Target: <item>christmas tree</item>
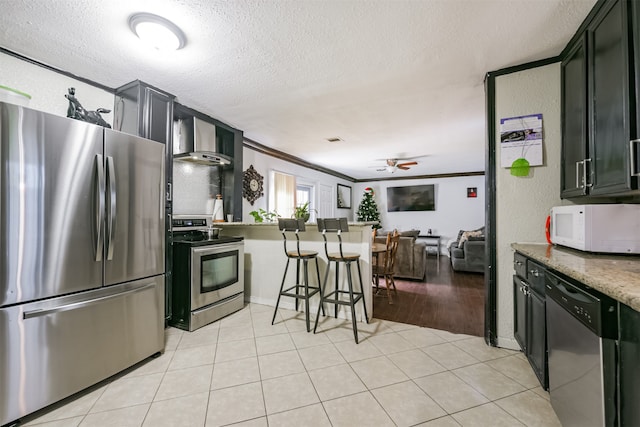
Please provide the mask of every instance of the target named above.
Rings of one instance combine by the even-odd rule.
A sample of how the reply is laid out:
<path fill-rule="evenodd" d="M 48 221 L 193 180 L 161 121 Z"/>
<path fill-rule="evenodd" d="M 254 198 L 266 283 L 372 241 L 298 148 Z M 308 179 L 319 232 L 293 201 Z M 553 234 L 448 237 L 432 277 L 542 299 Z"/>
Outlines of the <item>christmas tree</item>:
<path fill-rule="evenodd" d="M 357 220 L 365 222 L 374 221 L 378 223 L 372 227 L 377 229 L 381 228 L 380 221 L 380 216 L 377 205 L 374 199 L 374 192 L 372 188 L 368 187 L 364 191 L 363 198 L 358 208 L 357 215 Z"/>

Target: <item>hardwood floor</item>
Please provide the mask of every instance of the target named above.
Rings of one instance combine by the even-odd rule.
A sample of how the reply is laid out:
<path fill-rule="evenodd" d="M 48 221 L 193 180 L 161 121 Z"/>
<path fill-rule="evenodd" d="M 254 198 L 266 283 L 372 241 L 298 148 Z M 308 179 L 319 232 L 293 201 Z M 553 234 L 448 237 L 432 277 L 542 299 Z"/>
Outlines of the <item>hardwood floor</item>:
<path fill-rule="evenodd" d="M 440 256 L 440 268 L 438 272 L 436 257 L 429 256 L 427 262 L 426 282 L 396 279 L 397 294 L 392 294 L 393 304 L 389 304 L 383 280 L 377 296 L 374 290 L 373 317 L 377 318 L 449 331 L 455 333 L 461 333 L 478 336 L 484 336 L 484 274 L 455 272 L 451 268 L 449 258 L 445 256 Z"/>

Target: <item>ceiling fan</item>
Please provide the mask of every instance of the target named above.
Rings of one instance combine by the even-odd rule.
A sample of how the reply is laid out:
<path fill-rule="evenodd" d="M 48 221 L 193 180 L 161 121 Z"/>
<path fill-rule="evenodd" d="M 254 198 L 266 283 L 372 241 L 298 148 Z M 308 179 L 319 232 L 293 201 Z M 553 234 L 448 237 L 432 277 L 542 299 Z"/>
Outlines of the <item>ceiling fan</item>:
<path fill-rule="evenodd" d="M 377 171 L 386 171 L 390 173 L 394 173 L 398 169 L 405 170 L 409 170 L 411 165 L 412 166 L 419 164 L 415 161 L 402 162 L 398 162 L 406 159 L 386 159 L 386 167 L 377 169 Z"/>

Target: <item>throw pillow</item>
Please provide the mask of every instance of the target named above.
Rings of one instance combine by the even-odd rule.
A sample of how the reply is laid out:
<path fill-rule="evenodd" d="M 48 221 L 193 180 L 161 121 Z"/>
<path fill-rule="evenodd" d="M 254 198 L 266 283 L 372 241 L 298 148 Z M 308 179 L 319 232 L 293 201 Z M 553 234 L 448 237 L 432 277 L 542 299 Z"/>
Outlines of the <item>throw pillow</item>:
<path fill-rule="evenodd" d="M 476 230 L 474 231 L 467 231 L 463 232 L 460 238 L 458 243 L 458 247 L 461 247 L 465 241 L 469 239 L 471 237 L 477 237 L 481 236 L 482 231 Z"/>
<path fill-rule="evenodd" d="M 414 239 L 418 237 L 420 233 L 420 230 L 410 230 L 406 231 L 402 231 L 398 234 L 402 237 L 413 237 Z"/>

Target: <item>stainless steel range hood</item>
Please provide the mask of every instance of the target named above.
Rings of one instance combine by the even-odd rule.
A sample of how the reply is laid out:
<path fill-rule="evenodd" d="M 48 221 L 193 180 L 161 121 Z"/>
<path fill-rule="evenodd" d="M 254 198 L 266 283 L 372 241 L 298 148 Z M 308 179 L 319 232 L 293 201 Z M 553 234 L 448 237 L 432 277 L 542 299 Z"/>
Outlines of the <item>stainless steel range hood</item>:
<path fill-rule="evenodd" d="M 220 136 L 217 134 L 215 125 L 194 117 L 174 121 L 173 156 L 174 160 L 183 161 L 212 166 L 227 165 L 232 164 L 232 158 L 223 154 L 219 153 L 219 145 Z"/>

